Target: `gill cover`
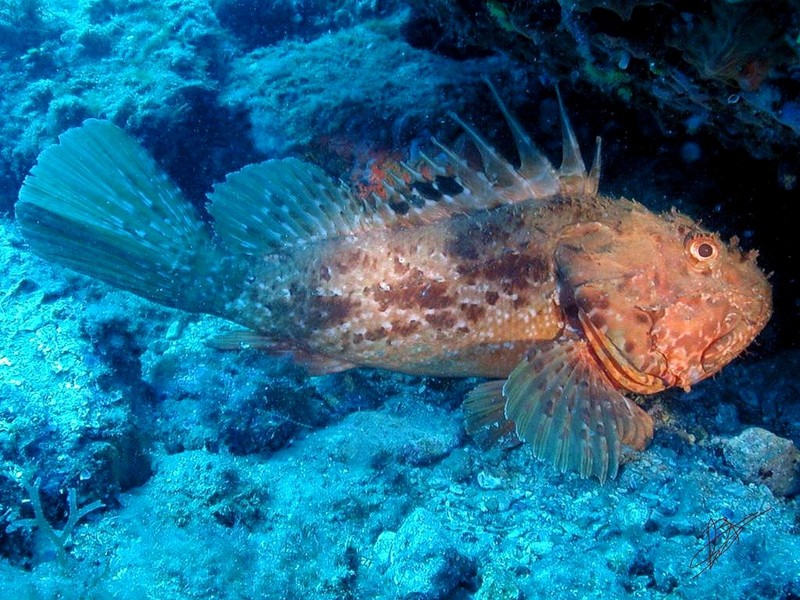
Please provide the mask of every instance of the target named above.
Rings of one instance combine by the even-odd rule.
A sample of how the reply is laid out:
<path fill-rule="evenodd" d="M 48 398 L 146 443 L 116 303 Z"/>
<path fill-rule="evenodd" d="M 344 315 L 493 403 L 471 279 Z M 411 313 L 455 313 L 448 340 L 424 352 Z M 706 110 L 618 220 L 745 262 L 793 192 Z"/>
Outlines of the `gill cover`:
<path fill-rule="evenodd" d="M 619 387 L 632 392 L 647 394 L 659 391 L 671 384 L 665 357 L 654 349 L 651 334 L 660 312 L 654 284 L 653 243 L 647 236 L 629 236 L 623 228 L 618 229 L 599 222 L 589 222 L 569 226 L 554 253 L 561 287 L 561 301 L 573 326 L 582 332 L 608 375 Z"/>

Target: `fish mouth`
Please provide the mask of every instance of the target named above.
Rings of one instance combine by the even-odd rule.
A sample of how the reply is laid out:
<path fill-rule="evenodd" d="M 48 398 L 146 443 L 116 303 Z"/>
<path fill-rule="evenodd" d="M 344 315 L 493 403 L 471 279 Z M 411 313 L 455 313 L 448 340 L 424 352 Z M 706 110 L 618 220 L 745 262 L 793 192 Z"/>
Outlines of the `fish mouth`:
<path fill-rule="evenodd" d="M 701 365 L 706 376 L 716 373 L 740 354 L 765 327 L 772 314 L 771 289 L 754 290 L 748 297 L 730 299 L 732 311 L 725 316 L 724 323 L 727 329 L 706 347 L 701 356 Z"/>
<path fill-rule="evenodd" d="M 736 357 L 749 340 L 749 334 L 754 328 L 738 314 L 732 313 L 726 317 L 726 322 L 731 328 L 711 342 L 703 352 L 701 359 L 701 366 L 706 376 L 716 373 Z"/>
<path fill-rule="evenodd" d="M 608 338 L 604 333 L 594 326 L 583 310 L 578 310 L 578 317 L 586 337 L 609 377 L 619 386 L 634 393 L 651 394 L 665 389 L 667 386 L 661 378 L 643 372 L 635 367 Z"/>

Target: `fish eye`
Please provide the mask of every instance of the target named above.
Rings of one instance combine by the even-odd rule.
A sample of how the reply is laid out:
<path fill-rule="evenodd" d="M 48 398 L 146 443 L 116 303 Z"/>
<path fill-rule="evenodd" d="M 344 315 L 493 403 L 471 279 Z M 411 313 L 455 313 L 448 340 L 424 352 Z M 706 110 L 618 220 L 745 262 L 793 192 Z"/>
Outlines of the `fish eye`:
<path fill-rule="evenodd" d="M 706 262 L 717 257 L 719 250 L 719 245 L 717 240 L 711 236 L 703 235 L 689 235 L 686 246 L 689 254 L 692 258 L 699 262 Z"/>

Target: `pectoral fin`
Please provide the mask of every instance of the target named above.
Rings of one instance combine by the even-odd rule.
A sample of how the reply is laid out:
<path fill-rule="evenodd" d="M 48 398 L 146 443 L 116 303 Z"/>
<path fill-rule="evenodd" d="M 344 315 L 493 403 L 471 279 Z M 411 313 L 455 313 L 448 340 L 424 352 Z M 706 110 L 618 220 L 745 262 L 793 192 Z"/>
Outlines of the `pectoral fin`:
<path fill-rule="evenodd" d="M 606 376 L 584 340 L 568 340 L 539 345 L 518 365 L 501 387 L 494 381 L 479 387 L 469 395 L 465 403 L 468 431 L 487 424 L 498 423 L 494 427 L 500 432 L 512 422 L 519 438 L 530 443 L 537 458 L 552 462 L 557 469 L 579 472 L 582 477 L 595 476 L 602 482 L 616 476 L 619 466 L 621 444 L 642 450 L 653 437 L 653 420 L 632 401 L 620 393 Z M 504 414 L 499 414 L 498 407 L 504 403 Z"/>

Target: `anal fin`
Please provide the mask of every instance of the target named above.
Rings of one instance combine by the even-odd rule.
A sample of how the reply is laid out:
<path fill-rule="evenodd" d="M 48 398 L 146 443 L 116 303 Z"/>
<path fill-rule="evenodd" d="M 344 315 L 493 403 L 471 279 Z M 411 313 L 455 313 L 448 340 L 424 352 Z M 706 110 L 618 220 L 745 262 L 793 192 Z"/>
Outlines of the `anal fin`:
<path fill-rule="evenodd" d="M 293 342 L 285 340 L 276 340 L 249 330 L 238 330 L 217 335 L 208 343 L 213 347 L 222 350 L 233 350 L 252 349 L 265 351 L 271 354 L 290 357 L 295 364 L 302 368 L 311 376 L 323 375 L 345 371 L 358 366 L 351 362 L 335 357 L 310 351 Z"/>
<path fill-rule="evenodd" d="M 487 448 L 500 442 L 501 446 L 510 446 L 517 445 L 521 442 L 515 435 L 515 423 L 505 417 L 505 400 L 502 393 L 504 380 L 494 380 L 479 385 L 468 393 L 463 404 L 466 432 L 479 446 Z"/>

